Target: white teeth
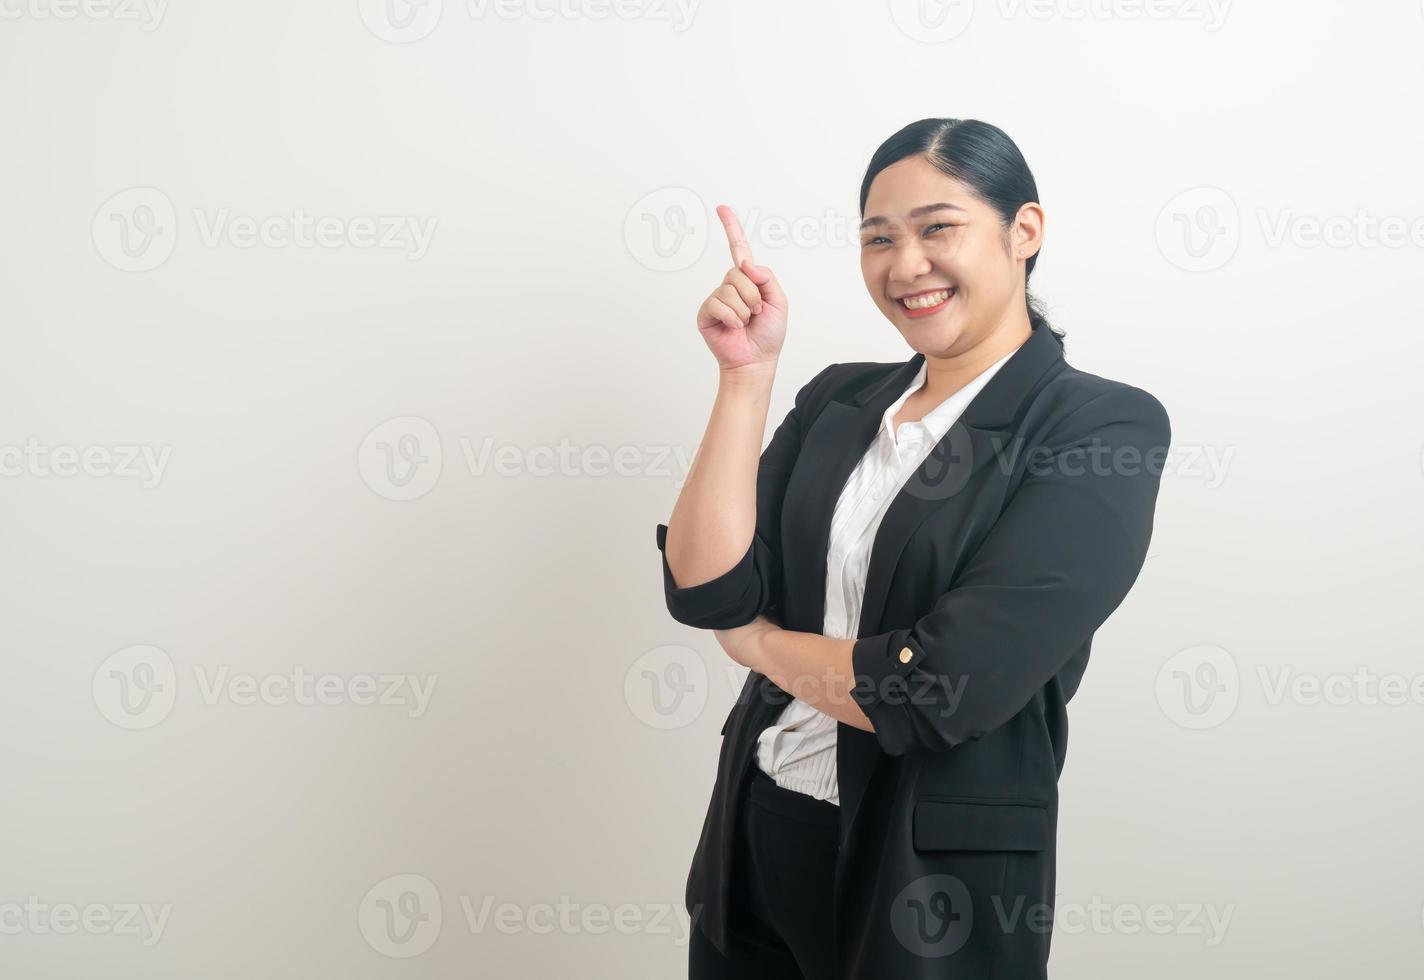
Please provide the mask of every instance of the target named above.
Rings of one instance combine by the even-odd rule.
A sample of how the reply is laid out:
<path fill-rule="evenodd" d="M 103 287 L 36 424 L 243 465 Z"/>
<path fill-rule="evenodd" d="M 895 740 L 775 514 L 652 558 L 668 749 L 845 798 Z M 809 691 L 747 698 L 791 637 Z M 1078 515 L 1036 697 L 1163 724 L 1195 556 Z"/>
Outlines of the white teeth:
<path fill-rule="evenodd" d="M 903 305 L 910 309 L 921 309 L 935 306 L 946 301 L 954 290 L 943 290 L 937 292 L 904 299 L 900 301 Z"/>

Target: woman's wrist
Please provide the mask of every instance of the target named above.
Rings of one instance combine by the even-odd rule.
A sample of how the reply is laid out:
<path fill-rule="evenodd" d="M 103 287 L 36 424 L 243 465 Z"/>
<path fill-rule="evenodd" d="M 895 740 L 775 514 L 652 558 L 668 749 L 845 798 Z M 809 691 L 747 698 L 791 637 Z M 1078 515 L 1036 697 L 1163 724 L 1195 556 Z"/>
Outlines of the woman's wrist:
<path fill-rule="evenodd" d="M 766 363 L 730 369 L 721 369 L 719 373 L 719 387 L 731 391 L 751 390 L 760 393 L 770 390 L 774 381 L 777 365 L 776 360 Z"/>

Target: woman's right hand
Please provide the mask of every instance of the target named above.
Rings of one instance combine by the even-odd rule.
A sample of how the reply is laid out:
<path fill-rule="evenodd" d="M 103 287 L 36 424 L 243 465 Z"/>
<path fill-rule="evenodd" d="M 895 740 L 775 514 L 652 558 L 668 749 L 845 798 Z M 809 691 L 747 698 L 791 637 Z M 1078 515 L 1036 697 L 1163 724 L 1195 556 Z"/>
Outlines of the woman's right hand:
<path fill-rule="evenodd" d="M 745 235 L 735 214 L 726 205 L 718 205 L 717 212 L 724 225 L 733 261 L 720 286 L 708 297 L 697 311 L 696 322 L 701 335 L 724 373 L 742 374 L 775 368 L 785 336 L 788 308 L 786 296 L 769 267 L 754 265 Z"/>

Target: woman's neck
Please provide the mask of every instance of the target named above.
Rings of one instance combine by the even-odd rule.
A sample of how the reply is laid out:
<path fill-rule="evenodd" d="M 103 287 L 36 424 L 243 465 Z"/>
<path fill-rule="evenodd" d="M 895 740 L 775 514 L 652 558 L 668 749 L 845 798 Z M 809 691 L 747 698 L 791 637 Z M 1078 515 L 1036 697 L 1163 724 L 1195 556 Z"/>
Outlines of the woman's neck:
<path fill-rule="evenodd" d="M 924 386 L 917 394 L 931 407 L 950 397 L 991 366 L 1023 345 L 1032 334 L 1032 326 L 1026 316 L 1021 321 L 996 330 L 966 351 L 950 357 L 933 357 L 926 355 L 926 378 Z"/>

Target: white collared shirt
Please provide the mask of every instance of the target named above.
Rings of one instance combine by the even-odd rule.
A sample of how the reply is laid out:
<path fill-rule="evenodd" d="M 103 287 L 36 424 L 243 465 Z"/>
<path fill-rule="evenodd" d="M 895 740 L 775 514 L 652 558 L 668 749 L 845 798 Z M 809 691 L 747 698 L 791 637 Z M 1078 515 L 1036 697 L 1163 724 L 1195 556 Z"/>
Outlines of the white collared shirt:
<path fill-rule="evenodd" d="M 1011 351 L 922 417 L 894 428 L 894 419 L 904 402 L 925 383 L 927 367 L 925 362 L 897 400 L 885 410 L 877 434 L 843 488 L 833 514 L 828 544 L 823 636 L 840 639 L 856 639 L 871 549 L 878 527 L 896 494 L 957 420 L 969 403 L 1015 351 Z M 757 764 L 782 787 L 840 805 L 836 765 L 837 721 L 797 698 L 787 703 L 777 721 L 762 731 L 758 739 Z"/>

